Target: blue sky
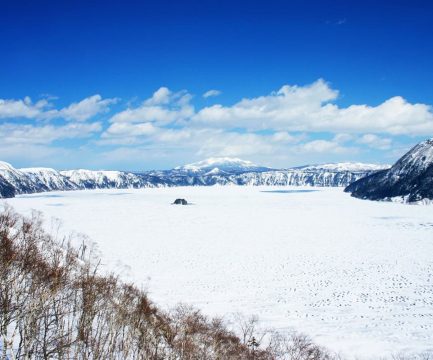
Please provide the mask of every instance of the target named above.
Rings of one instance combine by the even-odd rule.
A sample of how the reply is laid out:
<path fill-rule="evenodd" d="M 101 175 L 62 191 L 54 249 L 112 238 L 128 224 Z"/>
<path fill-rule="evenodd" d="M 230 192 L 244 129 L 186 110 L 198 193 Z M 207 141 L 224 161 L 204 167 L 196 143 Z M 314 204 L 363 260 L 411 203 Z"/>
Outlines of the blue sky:
<path fill-rule="evenodd" d="M 268 166 L 285 167 L 310 163 L 345 161 L 391 163 L 417 142 L 433 136 L 433 74 L 431 63 L 433 52 L 433 5 L 428 1 L 341 1 L 201 1 L 77 1 L 71 2 L 37 1 L 1 1 L 0 24 L 1 47 L 0 56 L 0 159 L 18 166 L 49 166 L 57 168 L 95 168 L 134 170 L 166 168 L 212 156 L 232 156 L 251 160 Z"/>

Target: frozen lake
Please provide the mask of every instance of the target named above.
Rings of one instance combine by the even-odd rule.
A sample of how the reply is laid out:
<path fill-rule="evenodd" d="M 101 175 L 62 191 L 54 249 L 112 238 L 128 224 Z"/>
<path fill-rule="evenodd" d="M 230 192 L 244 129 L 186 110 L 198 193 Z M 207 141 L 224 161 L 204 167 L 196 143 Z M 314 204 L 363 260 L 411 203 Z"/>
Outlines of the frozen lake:
<path fill-rule="evenodd" d="M 85 233 L 97 243 L 104 262 L 108 267 L 119 271 L 138 285 L 148 288 L 151 298 L 160 305 L 171 306 L 179 302 L 191 303 L 211 316 L 239 312 L 258 315 L 264 325 L 281 329 L 288 328 L 304 332 L 331 349 L 355 356 L 390 355 L 402 350 L 419 352 L 433 349 L 433 206 L 415 206 L 357 200 L 337 188 L 242 187 L 187 187 L 132 190 L 109 190 L 65 192 L 29 195 L 7 200 L 19 212 L 29 214 L 31 208 L 42 211 L 47 219 L 54 216 L 62 219 L 65 230 Z M 191 206 L 169 205 L 178 197 L 191 201 Z"/>

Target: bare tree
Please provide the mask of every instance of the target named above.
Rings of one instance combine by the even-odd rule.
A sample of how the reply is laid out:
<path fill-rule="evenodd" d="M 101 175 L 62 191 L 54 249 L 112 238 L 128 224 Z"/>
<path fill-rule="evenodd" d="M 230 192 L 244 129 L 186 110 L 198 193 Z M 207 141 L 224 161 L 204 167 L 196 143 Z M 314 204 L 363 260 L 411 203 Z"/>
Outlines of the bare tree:
<path fill-rule="evenodd" d="M 43 230 L 41 214 L 33 213 L 29 219 L 18 215 L 7 205 L 0 212 L 0 359 L 72 359 L 93 360 L 102 359 L 201 360 L 276 360 L 280 359 L 301 360 L 322 360 L 335 359 L 328 352 L 312 343 L 310 339 L 302 335 L 281 336 L 259 328 L 257 317 L 244 318 L 239 315 L 235 317 L 236 331 L 230 331 L 222 318 L 209 319 L 198 310 L 186 305 L 180 305 L 170 311 L 162 311 L 150 301 L 146 293 L 132 284 L 126 284 L 113 275 L 100 274 L 96 250 L 85 240 L 78 249 L 71 246 L 71 238 L 61 238 L 57 229 L 52 237 Z"/>

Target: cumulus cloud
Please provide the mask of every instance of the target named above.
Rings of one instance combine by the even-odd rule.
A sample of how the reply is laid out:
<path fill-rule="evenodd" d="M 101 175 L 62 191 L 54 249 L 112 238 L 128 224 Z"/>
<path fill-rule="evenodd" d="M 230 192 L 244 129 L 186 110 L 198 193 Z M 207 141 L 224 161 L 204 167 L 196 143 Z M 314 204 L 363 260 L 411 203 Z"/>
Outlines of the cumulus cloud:
<path fill-rule="evenodd" d="M 156 105 L 162 105 L 167 104 L 171 101 L 172 97 L 172 93 L 169 89 L 165 87 L 162 87 L 155 91 L 151 98 L 147 99 L 144 103 L 144 104 L 149 106 Z"/>
<path fill-rule="evenodd" d="M 221 94 L 221 91 L 213 89 L 206 91 L 203 95 L 202 94 L 203 98 L 215 97 Z"/>
<path fill-rule="evenodd" d="M 30 97 L 26 97 L 21 100 L 16 100 L 0 99 L 0 118 L 15 118 L 19 117 L 24 118 L 39 118 L 44 111 L 44 110 L 48 105 L 48 101 L 44 99 L 32 104 Z"/>
<path fill-rule="evenodd" d="M 364 144 L 374 149 L 387 150 L 391 148 L 392 140 L 393 139 L 380 137 L 374 134 L 365 134 L 356 141 L 360 144 Z"/>
<path fill-rule="evenodd" d="M 168 88 L 162 87 L 153 93 L 151 98 L 144 101 L 139 107 L 133 108 L 129 108 L 114 115 L 110 120 L 111 123 L 126 122 L 135 123 L 152 122 L 156 122 L 160 124 L 166 124 L 172 122 L 178 122 L 191 117 L 194 113 L 194 108 L 190 103 L 192 97 L 187 91 L 182 91 L 173 93 Z"/>
<path fill-rule="evenodd" d="M 424 104 L 411 104 L 401 97 L 393 97 L 376 106 L 356 105 L 341 107 L 335 104 L 340 93 L 321 78 L 315 82 L 305 86 L 285 85 L 267 95 L 253 98 L 245 98 L 231 106 L 216 105 L 205 107 L 196 111 L 191 103 L 192 97 L 187 91 L 173 92 L 165 87 L 161 87 L 149 98 L 136 107 L 131 107 L 111 116 L 109 126 L 102 135 L 99 144 L 140 145 L 154 146 L 152 148 L 190 149 L 199 155 L 249 156 L 253 154 L 271 154 L 282 157 L 284 153 L 301 154 L 323 154 L 348 155 L 356 153 L 360 147 L 384 150 L 389 149 L 391 144 L 390 136 L 397 134 L 430 134 L 433 130 L 433 116 L 431 106 Z M 319 138 L 327 134 L 325 139 Z"/>
<path fill-rule="evenodd" d="M 346 143 L 355 139 L 355 136 L 350 134 L 344 133 L 338 133 L 334 135 L 333 141 L 339 143 Z"/>
<path fill-rule="evenodd" d="M 92 123 L 70 123 L 60 126 L 47 125 L 41 126 L 37 126 L 26 124 L 5 123 L 0 125 L 0 136 L 3 144 L 49 144 L 56 140 L 76 138 L 85 138 L 90 136 L 93 134 L 101 131 L 102 127 L 101 123 L 97 122 Z"/>
<path fill-rule="evenodd" d="M 304 87 L 286 85 L 268 95 L 250 99 L 246 98 L 230 107 L 226 107 L 219 104 L 201 109 L 194 117 L 193 121 L 207 126 L 226 127 L 240 127 L 251 131 L 267 129 L 291 131 L 299 131 L 310 130 L 305 121 L 312 113 L 316 113 L 320 111 L 323 104 L 336 99 L 338 95 L 338 91 L 332 89 L 323 80 L 319 80 L 312 84 Z"/>
<path fill-rule="evenodd" d="M 301 153 L 321 153 L 342 154 L 346 154 L 355 152 L 358 150 L 355 148 L 351 148 L 343 146 L 336 141 L 322 140 L 314 140 L 305 143 L 297 147 L 297 151 Z"/>
<path fill-rule="evenodd" d="M 116 103 L 119 99 L 104 99 L 99 95 L 97 94 L 84 99 L 77 103 L 73 103 L 69 105 L 69 106 L 58 111 L 50 112 L 46 115 L 52 115 L 56 117 L 60 117 L 68 120 L 85 121 L 93 117 L 98 114 L 105 113 L 109 112 L 109 106 Z"/>
<path fill-rule="evenodd" d="M 69 106 L 59 109 L 53 109 L 54 105 L 46 99 L 43 99 L 33 103 L 30 97 L 26 97 L 22 100 L 0 99 L 0 118 L 12 119 L 17 118 L 21 118 L 41 120 L 49 120 L 57 118 L 78 121 L 86 121 L 98 114 L 109 112 L 109 106 L 117 102 L 119 99 L 104 99 L 99 95 L 97 94 L 84 99 L 79 102 L 70 104 Z"/>
<path fill-rule="evenodd" d="M 220 127 L 240 127 L 251 131 L 267 129 L 291 131 L 361 133 L 376 133 L 424 135 L 433 133 L 433 111 L 431 105 L 421 104 L 412 104 L 399 96 L 392 97 L 378 106 L 354 105 L 345 108 L 341 108 L 332 102 L 338 98 L 338 91 L 334 90 L 324 80 L 319 80 L 312 84 L 302 87 L 285 85 L 281 89 L 266 96 L 242 100 L 232 106 L 215 105 L 201 109 L 193 118 L 194 122 L 207 126 Z"/>
<path fill-rule="evenodd" d="M 0 124 L 0 137 L 10 144 L 36 144 L 51 143 L 59 139 L 91 137 L 91 146 L 105 146 L 106 154 L 114 153 L 115 147 L 125 149 L 117 155 L 128 153 L 127 148 L 148 149 L 150 157 L 156 154 L 179 156 L 186 153 L 196 156 L 236 156 L 254 158 L 260 156 L 283 160 L 290 158 L 312 159 L 316 162 L 323 158 L 344 159 L 363 150 L 387 151 L 396 146 L 395 135 L 416 136 L 430 136 L 433 132 L 433 111 L 431 105 L 409 102 L 400 96 L 389 98 L 376 106 L 357 104 L 344 107 L 337 105 L 339 92 L 324 80 L 320 79 L 306 86 L 286 85 L 263 96 L 244 98 L 230 106 L 218 104 L 196 110 L 193 105 L 193 96 L 185 90 L 173 91 L 165 87 L 160 87 L 147 99 L 141 102 L 125 103 L 123 110 L 110 114 L 108 120 L 89 120 L 108 112 L 117 99 L 104 99 L 98 94 L 57 109 L 49 98 L 34 102 L 28 97 L 18 100 L 0 100 L 0 119 L 7 119 L 8 123 Z M 207 97 L 218 95 L 218 90 L 210 90 L 202 96 Z M 43 124 L 20 120 L 24 119 L 45 120 Z"/>

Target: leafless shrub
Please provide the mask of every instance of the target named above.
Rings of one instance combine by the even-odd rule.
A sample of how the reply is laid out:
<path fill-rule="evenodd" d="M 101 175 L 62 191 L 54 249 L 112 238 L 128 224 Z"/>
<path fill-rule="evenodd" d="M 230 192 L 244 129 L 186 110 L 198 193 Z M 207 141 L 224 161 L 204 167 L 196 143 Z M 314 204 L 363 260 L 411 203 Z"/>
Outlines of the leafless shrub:
<path fill-rule="evenodd" d="M 274 359 L 307 360 L 323 360 L 334 359 L 328 352 L 312 343 L 306 336 L 294 334 L 286 337 L 258 329 L 258 318 L 237 318 L 237 332 L 229 331 L 226 323 L 221 318 L 209 319 L 199 311 L 189 306 L 181 305 L 168 312 L 161 311 L 150 301 L 145 292 L 130 284 L 123 283 L 114 275 L 100 275 L 94 251 L 87 241 L 77 249 L 71 246 L 70 238 L 60 238 L 58 229 L 54 231 L 54 238 L 42 230 L 42 216 L 34 212 L 29 219 L 18 215 L 9 207 L 5 206 L 0 212 L 0 359 L 140 359 L 205 360 L 209 359 L 234 360 L 269 360 Z"/>

